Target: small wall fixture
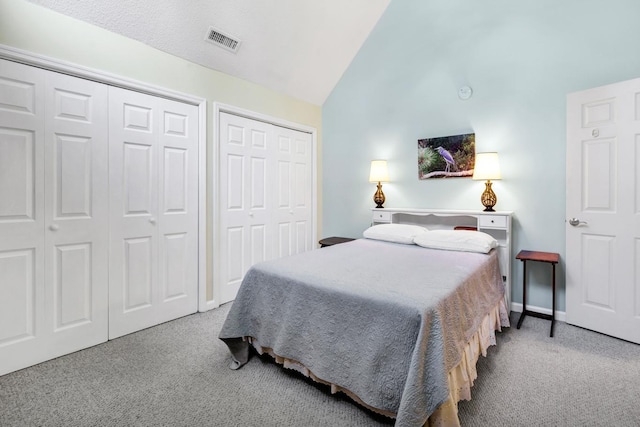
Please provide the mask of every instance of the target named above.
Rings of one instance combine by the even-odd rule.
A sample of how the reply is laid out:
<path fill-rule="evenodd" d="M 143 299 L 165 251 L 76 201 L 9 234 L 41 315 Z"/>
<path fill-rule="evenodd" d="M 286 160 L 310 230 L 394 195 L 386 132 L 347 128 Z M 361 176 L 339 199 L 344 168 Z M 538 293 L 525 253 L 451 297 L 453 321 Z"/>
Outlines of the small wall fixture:
<path fill-rule="evenodd" d="M 494 211 L 493 207 L 496 205 L 497 197 L 493 191 L 491 180 L 497 180 L 501 179 L 501 175 L 500 170 L 498 154 L 495 152 L 486 152 L 484 153 L 476 153 L 474 171 L 472 179 L 475 180 L 486 180 L 485 189 L 481 196 L 481 202 L 485 207 L 484 211 Z"/>
<path fill-rule="evenodd" d="M 464 85 L 466 86 L 461 86 L 458 90 L 458 96 L 460 100 L 467 100 L 471 98 L 473 94 L 473 92 L 472 87 Z"/>
<path fill-rule="evenodd" d="M 385 197 L 382 191 L 382 182 L 389 182 L 389 178 L 387 164 L 387 160 L 372 160 L 371 164 L 369 182 L 377 182 L 377 190 L 373 197 L 373 199 L 376 204 L 376 208 L 383 208 L 383 204 L 385 201 Z"/>

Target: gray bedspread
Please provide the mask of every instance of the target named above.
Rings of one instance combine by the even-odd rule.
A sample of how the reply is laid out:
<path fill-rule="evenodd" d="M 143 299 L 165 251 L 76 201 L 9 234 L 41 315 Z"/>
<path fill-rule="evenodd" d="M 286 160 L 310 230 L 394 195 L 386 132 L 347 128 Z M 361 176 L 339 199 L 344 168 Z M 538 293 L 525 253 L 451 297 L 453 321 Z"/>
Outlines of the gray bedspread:
<path fill-rule="evenodd" d="M 438 406 L 449 398 L 447 373 L 460 362 L 465 345 L 478 328 L 482 319 L 503 298 L 504 290 L 496 251 L 486 254 L 444 251 L 364 239 L 254 265 L 247 273 L 219 336 L 229 346 L 236 368 L 248 362 L 249 344 L 243 337 L 252 337 L 279 356 L 300 362 L 319 378 L 347 389 L 369 406 L 395 413 L 397 426 L 421 426 Z"/>

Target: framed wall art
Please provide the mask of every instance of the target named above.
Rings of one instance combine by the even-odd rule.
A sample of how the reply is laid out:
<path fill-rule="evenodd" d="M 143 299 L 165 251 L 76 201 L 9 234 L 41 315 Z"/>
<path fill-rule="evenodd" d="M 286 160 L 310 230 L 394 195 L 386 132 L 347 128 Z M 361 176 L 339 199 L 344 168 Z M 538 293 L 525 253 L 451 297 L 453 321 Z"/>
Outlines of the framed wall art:
<path fill-rule="evenodd" d="M 432 138 L 418 139 L 418 176 L 420 180 L 434 178 L 461 177 L 472 177 L 475 159 L 475 133 Z"/>

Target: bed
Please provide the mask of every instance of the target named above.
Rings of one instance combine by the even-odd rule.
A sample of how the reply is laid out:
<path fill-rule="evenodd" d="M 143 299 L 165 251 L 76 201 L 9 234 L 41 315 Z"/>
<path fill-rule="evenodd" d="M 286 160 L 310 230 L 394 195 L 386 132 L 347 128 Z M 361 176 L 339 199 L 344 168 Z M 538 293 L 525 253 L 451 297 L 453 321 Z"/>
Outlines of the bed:
<path fill-rule="evenodd" d="M 228 346 L 232 356 L 231 369 L 236 369 L 248 362 L 253 347 L 259 354 L 268 353 L 279 363 L 331 387 L 332 392 L 343 392 L 362 405 L 378 413 L 395 418 L 397 426 L 458 425 L 457 401 L 470 398 L 470 388 L 476 376 L 475 368 L 477 360 L 495 341 L 494 331 L 508 325 L 508 316 L 504 301 L 504 287 L 496 249 L 478 251 L 442 249 L 428 240 L 436 237 L 435 230 L 405 240 L 371 237 L 254 265 L 248 270 L 219 336 Z M 481 235 L 485 234 L 466 230 L 453 232 L 457 238 L 465 233 Z M 428 242 L 422 246 L 412 243 L 424 236 Z"/>

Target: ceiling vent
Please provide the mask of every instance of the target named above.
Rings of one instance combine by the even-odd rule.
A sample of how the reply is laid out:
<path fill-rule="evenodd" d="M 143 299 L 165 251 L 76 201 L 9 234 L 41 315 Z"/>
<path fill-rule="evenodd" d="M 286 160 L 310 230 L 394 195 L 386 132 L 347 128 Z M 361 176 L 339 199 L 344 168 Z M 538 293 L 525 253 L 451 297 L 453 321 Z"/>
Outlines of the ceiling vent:
<path fill-rule="evenodd" d="M 241 41 L 237 38 L 223 32 L 213 27 L 209 27 L 205 40 L 211 43 L 231 52 L 236 53 L 240 47 Z"/>

